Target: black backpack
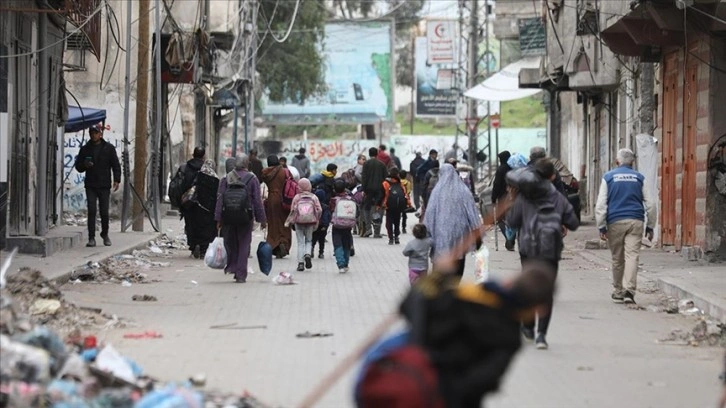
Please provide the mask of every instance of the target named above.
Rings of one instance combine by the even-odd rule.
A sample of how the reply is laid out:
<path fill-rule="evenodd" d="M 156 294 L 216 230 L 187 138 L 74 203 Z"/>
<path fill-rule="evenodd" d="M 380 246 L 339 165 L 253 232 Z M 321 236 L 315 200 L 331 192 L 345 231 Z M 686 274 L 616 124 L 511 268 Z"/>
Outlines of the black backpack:
<path fill-rule="evenodd" d="M 227 176 L 228 184 L 227 189 L 222 196 L 222 205 L 221 216 L 223 224 L 232 225 L 247 225 L 251 223 L 253 218 L 251 202 L 247 185 L 254 175 L 249 173 L 239 181 L 233 183 L 229 183 L 229 175 Z"/>
<path fill-rule="evenodd" d="M 400 182 L 394 183 L 391 179 L 387 179 L 389 184 L 389 188 L 388 197 L 386 203 L 387 208 L 391 210 L 401 211 L 405 210 L 407 206 L 407 202 L 405 194 L 403 187 Z"/>
<path fill-rule="evenodd" d="M 178 169 L 176 173 L 171 180 L 169 184 L 168 193 L 170 203 L 173 207 L 177 208 L 181 208 L 181 198 L 185 191 L 184 188 L 185 171 L 186 165 L 182 164 Z"/>
<path fill-rule="evenodd" d="M 521 249 L 528 257 L 558 262 L 560 259 L 563 248 L 562 223 L 562 217 L 560 213 L 556 211 L 554 204 L 549 202 L 539 204 L 537 214 L 529 220 L 529 235 L 520 238 L 520 243 Z"/>

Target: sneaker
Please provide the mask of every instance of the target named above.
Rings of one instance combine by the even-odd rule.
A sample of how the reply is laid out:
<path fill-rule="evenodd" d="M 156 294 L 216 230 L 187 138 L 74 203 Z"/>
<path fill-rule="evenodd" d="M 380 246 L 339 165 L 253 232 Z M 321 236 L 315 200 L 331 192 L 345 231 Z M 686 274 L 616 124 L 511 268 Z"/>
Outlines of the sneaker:
<path fill-rule="evenodd" d="M 347 269 L 345 268 L 339 268 L 339 274 L 343 274 L 347 272 Z"/>
<path fill-rule="evenodd" d="M 318 256 L 319 259 L 324 259 L 324 255 L 323 252 L 320 252 Z"/>
<path fill-rule="evenodd" d="M 311 269 L 312 267 L 312 259 L 311 255 L 305 255 L 304 259 L 305 261 L 305 268 L 307 269 Z"/>
<path fill-rule="evenodd" d="M 349 272 L 349 266 L 348 268 L 347 266 L 343 268 L 343 273 L 345 273 Z"/>
<path fill-rule="evenodd" d="M 196 259 L 200 259 L 201 255 L 201 249 L 199 245 L 196 245 L 193 250 L 192 253 L 193 257 Z"/>
<path fill-rule="evenodd" d="M 525 339 L 530 341 L 534 340 L 534 330 L 523 326 L 521 328 L 521 332 Z"/>
<path fill-rule="evenodd" d="M 110 246 L 113 244 L 108 236 L 109 235 L 102 235 L 101 237 L 105 246 Z"/>
<path fill-rule="evenodd" d="M 372 232 L 367 232 L 363 234 L 362 237 L 365 238 L 371 237 L 373 235 Z"/>
<path fill-rule="evenodd" d="M 389 245 L 394 245 L 394 241 L 393 239 L 389 239 L 388 244 Z"/>
<path fill-rule="evenodd" d="M 355 249 L 356 248 L 352 247 L 350 249 L 350 256 L 353 257 L 355 256 Z"/>
<path fill-rule="evenodd" d="M 400 241 L 398 237 L 397 236 L 394 240 L 394 242 L 396 245 L 400 244 Z"/>
<path fill-rule="evenodd" d="M 630 291 L 626 290 L 623 294 L 623 299 L 624 303 L 629 304 L 635 304 L 634 297 L 634 293 Z"/>
<path fill-rule="evenodd" d="M 87 242 L 86 247 L 94 247 L 96 246 L 96 242 L 94 238 L 89 238 L 88 243 Z"/>
<path fill-rule="evenodd" d="M 404 227 L 402 230 L 402 234 L 407 234 L 407 229 Z"/>
<path fill-rule="evenodd" d="M 624 291 L 620 290 L 616 290 L 612 293 L 611 297 L 612 301 L 616 303 L 623 303 L 624 301 Z"/>
<path fill-rule="evenodd" d="M 544 350 L 548 349 L 548 344 L 546 341 L 545 334 L 543 333 L 539 333 L 536 339 L 535 344 L 536 348 L 540 350 Z"/>
<path fill-rule="evenodd" d="M 304 263 L 300 262 L 299 264 L 298 262 L 297 269 L 295 269 L 299 272 L 301 272 L 305 270 L 305 266 Z"/>
<path fill-rule="evenodd" d="M 382 238 L 382 235 L 380 234 L 375 234 L 374 233 L 373 238 L 378 238 L 376 239 L 381 238 Z"/>
<path fill-rule="evenodd" d="M 515 247 L 515 241 L 513 240 L 506 240 L 505 243 L 505 247 L 507 251 L 514 251 Z"/>

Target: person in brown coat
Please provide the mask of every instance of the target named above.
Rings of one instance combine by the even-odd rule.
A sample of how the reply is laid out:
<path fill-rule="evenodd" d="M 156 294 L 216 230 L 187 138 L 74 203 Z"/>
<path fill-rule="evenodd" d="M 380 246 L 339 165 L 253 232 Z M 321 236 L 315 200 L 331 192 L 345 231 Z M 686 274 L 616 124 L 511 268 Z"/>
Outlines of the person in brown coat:
<path fill-rule="evenodd" d="M 267 185 L 268 191 L 268 196 L 264 203 L 265 211 L 267 216 L 268 230 L 267 241 L 273 249 L 273 254 L 278 258 L 282 258 L 288 255 L 291 247 L 291 231 L 289 227 L 285 227 L 285 221 L 290 213 L 282 207 L 283 192 L 288 174 L 288 171 L 280 164 L 279 159 L 276 155 L 270 155 L 267 159 L 267 163 L 268 167 L 262 170 L 261 181 Z"/>

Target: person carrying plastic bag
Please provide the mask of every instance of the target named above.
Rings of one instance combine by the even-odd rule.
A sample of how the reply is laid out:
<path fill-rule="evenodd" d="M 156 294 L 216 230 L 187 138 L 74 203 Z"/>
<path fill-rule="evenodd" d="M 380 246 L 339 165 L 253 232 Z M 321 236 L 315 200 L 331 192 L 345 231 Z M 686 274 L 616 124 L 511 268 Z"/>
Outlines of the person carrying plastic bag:
<path fill-rule="evenodd" d="M 221 236 L 217 236 L 213 241 L 208 247 L 204 258 L 205 264 L 209 267 L 213 269 L 225 269 L 227 262 L 227 252 L 224 245 L 224 240 Z"/>

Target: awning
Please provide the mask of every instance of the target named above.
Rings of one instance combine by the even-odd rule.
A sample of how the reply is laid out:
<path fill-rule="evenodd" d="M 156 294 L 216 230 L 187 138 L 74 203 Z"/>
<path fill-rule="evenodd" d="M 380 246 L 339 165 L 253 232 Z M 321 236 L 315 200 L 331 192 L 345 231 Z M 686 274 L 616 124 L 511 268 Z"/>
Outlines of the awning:
<path fill-rule="evenodd" d="M 519 88 L 519 73 L 521 69 L 540 67 L 541 57 L 527 57 L 508 65 L 483 82 L 465 92 L 464 96 L 474 99 L 486 101 L 509 101 L 524 98 L 541 92 L 541 89 L 533 89 Z"/>
<path fill-rule="evenodd" d="M 65 133 L 74 133 L 88 128 L 94 125 L 105 121 L 106 117 L 106 110 L 74 106 L 68 106 L 68 118 L 65 124 Z"/>

